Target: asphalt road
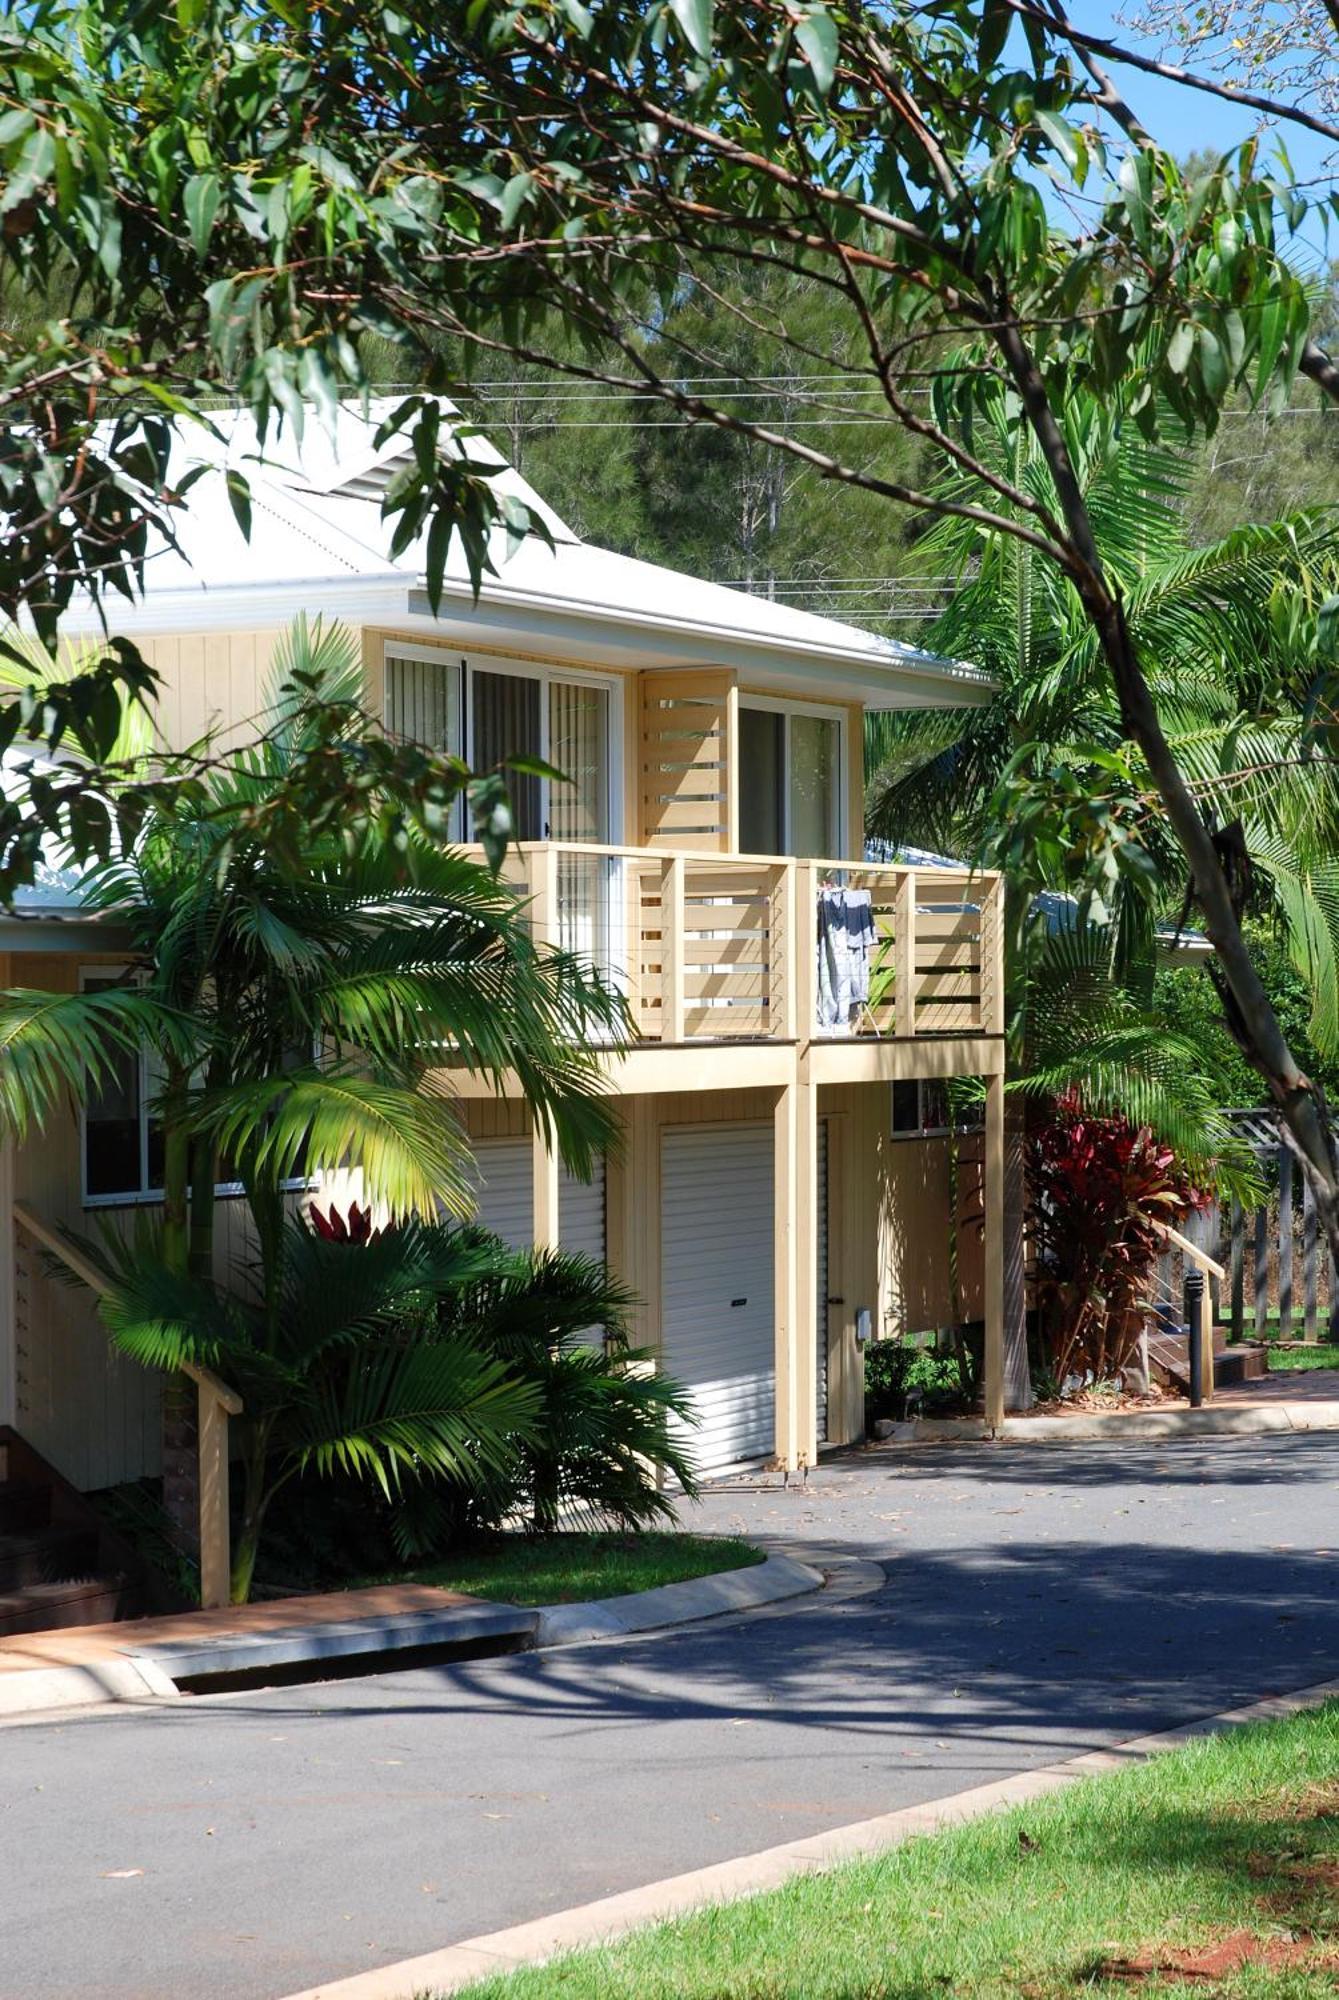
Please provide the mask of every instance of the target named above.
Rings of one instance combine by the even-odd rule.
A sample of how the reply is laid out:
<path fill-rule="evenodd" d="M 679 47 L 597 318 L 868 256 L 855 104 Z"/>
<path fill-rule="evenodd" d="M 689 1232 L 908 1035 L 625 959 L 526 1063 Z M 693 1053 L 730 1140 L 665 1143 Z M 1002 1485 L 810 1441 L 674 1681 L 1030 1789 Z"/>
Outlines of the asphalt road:
<path fill-rule="evenodd" d="M 0 1733 L 0 1991 L 6 2000 L 262 2000 L 738 1854 L 970 1787 L 1003 1774 L 1336 1674 L 1339 1657 L 1339 1438 L 1316 1434 L 1186 1445 L 887 1449 L 824 1467 L 805 1491 L 744 1487 L 712 1494 L 693 1523 L 833 1549 L 887 1566 L 882 1589 L 637 1641 L 6 1729 Z"/>

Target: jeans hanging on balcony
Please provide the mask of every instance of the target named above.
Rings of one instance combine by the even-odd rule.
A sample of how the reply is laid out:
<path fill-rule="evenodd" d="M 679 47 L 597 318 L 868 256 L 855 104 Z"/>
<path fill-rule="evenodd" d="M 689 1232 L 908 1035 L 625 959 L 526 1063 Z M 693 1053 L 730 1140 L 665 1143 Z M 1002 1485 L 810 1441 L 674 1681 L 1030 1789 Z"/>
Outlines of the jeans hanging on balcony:
<path fill-rule="evenodd" d="M 817 1028 L 830 1035 L 849 1034 L 854 1014 L 868 1002 L 870 989 L 870 960 L 877 939 L 870 890 L 826 886 L 819 892 L 817 914 L 818 975 L 817 980 Z"/>

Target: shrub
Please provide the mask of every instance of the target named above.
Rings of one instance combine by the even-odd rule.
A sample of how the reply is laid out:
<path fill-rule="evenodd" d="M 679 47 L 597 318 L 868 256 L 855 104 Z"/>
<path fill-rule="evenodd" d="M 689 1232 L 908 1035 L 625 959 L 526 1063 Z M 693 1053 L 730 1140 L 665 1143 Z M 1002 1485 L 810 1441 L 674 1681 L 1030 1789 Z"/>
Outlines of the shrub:
<path fill-rule="evenodd" d="M 1046 1360 L 1060 1386 L 1077 1375 L 1102 1383 L 1115 1377 L 1130 1363 L 1144 1320 L 1152 1269 L 1164 1246 L 1157 1222 L 1173 1223 L 1203 1200 L 1178 1168 L 1174 1154 L 1147 1131 L 1116 1117 L 1093 1117 L 1084 1112 L 1074 1097 L 1059 1098 L 1028 1126 L 1027 1169 L 1035 1252 L 1037 1325 Z"/>
<path fill-rule="evenodd" d="M 652 1353 L 631 1346 L 627 1324 L 634 1298 L 601 1264 L 583 1256 L 553 1251 L 501 1256 L 487 1275 L 437 1303 L 438 1333 L 458 1332 L 488 1354 L 537 1395 L 537 1417 L 518 1441 L 518 1473 L 505 1482 L 472 1489 L 461 1496 L 473 1526 L 493 1526 L 507 1514 L 521 1511 L 533 1532 L 551 1532 L 574 1515 L 634 1528 L 673 1516 L 673 1505 L 656 1484 L 655 1467 L 663 1467 L 689 1496 L 697 1491 L 697 1479 L 685 1431 L 694 1419 L 683 1389 L 656 1367 Z"/>
<path fill-rule="evenodd" d="M 904 1418 L 913 1399 L 924 1414 L 951 1414 L 969 1408 L 974 1398 L 978 1374 L 973 1343 L 955 1333 L 948 1346 L 918 1344 L 915 1336 L 888 1338 L 873 1343 L 865 1349 L 865 1420 L 867 1429 L 882 1418 Z"/>

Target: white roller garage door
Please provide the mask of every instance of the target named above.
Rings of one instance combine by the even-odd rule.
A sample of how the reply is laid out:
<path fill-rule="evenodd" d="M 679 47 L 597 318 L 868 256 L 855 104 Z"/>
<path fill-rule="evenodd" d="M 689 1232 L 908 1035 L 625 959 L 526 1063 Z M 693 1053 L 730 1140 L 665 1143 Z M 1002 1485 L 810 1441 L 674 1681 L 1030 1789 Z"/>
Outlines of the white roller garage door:
<path fill-rule="evenodd" d="M 478 1141 L 474 1148 L 479 1176 L 478 1220 L 517 1250 L 533 1247 L 533 1152 L 529 1139 Z M 560 1238 L 563 1249 L 604 1261 L 605 1255 L 605 1185 L 604 1160 L 599 1160 L 591 1183 L 580 1182 L 564 1168 L 560 1175 Z"/>
<path fill-rule="evenodd" d="M 688 1442 L 701 1471 L 712 1472 L 741 1461 L 770 1455 L 775 1447 L 775 1380 L 773 1238 L 773 1133 L 770 1123 L 669 1128 L 662 1134 L 662 1350 L 665 1369 L 690 1391 L 699 1421 Z"/>

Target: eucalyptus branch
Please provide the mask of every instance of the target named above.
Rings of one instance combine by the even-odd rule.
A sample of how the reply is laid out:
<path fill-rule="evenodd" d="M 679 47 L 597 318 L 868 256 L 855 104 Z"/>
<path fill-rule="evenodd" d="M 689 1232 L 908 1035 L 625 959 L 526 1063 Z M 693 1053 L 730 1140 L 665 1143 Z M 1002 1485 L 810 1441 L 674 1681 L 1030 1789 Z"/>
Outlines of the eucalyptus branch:
<path fill-rule="evenodd" d="M 801 461 L 827 480 L 876 494 L 921 513 L 962 519 L 1013 538 L 1051 557 L 1070 573 L 1074 567 L 1074 552 L 1065 542 L 1000 513 L 866 473 L 788 435 L 737 416 L 700 397 L 694 396 L 659 377 L 631 343 L 615 334 L 612 339 L 640 371 L 641 380 L 632 385 L 626 377 L 515 341 L 491 337 L 456 319 L 439 316 L 423 322 L 485 351 L 508 354 L 522 361 L 610 387 L 638 390 L 658 398 L 690 421 L 705 424 L 766 445 Z M 988 467 L 969 456 L 962 463 L 985 484 L 992 484 Z M 412 301 L 403 299 L 400 306 L 408 313 L 415 311 Z"/>
<path fill-rule="evenodd" d="M 1215 81 L 1196 71 L 1163 63 L 1113 39 L 1080 30 L 1048 8 L 1033 4 L 1033 0 L 1002 0 L 1018 17 L 1032 20 L 1051 31 L 1058 31 L 1078 50 L 1086 50 L 1094 56 L 1119 63 L 1164 80 L 1252 109 L 1270 119 L 1281 118 L 1339 142 L 1339 126 L 1298 106 L 1233 85 Z"/>

